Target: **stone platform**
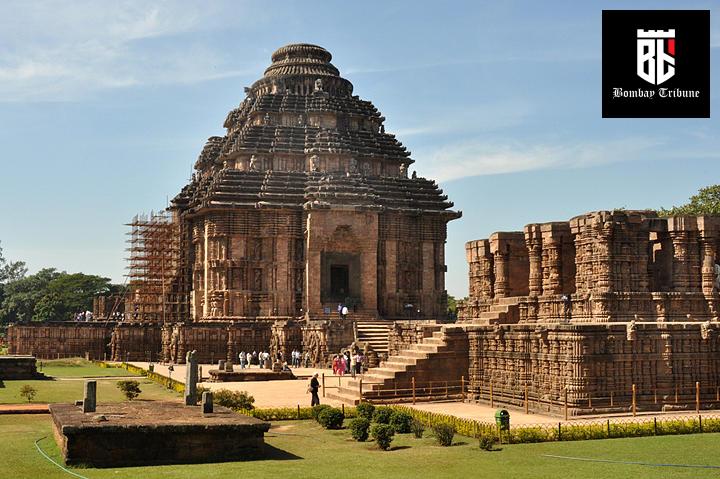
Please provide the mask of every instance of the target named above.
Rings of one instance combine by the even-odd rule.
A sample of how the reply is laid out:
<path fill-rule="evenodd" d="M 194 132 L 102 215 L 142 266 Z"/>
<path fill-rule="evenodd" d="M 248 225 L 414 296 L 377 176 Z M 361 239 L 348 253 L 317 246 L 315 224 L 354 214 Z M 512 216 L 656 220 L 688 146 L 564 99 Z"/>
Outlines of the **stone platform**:
<path fill-rule="evenodd" d="M 130 402 L 98 405 L 95 413 L 83 413 L 81 409 L 71 404 L 50 404 L 50 411 L 53 421 L 55 439 L 67 465 L 83 464 L 96 467 L 141 466 L 148 465 L 237 461 L 256 458 L 262 456 L 264 444 L 264 433 L 269 430 L 270 424 L 251 417 L 241 415 L 223 407 L 216 406 L 213 413 L 204 415 L 201 408 L 168 402 Z"/>
<path fill-rule="evenodd" d="M 282 371 L 276 372 L 266 369 L 245 369 L 230 371 L 219 370 L 215 369 L 208 372 L 210 376 L 209 382 L 234 382 L 257 381 L 291 380 L 296 378 L 291 371 Z"/>
<path fill-rule="evenodd" d="M 10 355 L 8 356 L 0 356 L 0 380 L 29 380 L 46 379 L 45 375 L 37 372 L 36 362 L 36 358 L 32 356 L 22 355 Z"/>

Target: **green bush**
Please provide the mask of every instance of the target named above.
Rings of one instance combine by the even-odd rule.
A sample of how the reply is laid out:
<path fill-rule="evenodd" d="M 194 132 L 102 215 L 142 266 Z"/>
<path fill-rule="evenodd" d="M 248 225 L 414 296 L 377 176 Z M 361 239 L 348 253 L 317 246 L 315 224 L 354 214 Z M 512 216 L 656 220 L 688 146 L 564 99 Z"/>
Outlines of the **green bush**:
<path fill-rule="evenodd" d="M 389 423 L 392 426 L 396 433 L 407 433 L 411 432 L 411 424 L 413 420 L 411 415 L 402 411 L 392 411 Z"/>
<path fill-rule="evenodd" d="M 373 422 L 380 424 L 389 424 L 391 416 L 393 412 L 392 408 L 386 407 L 377 407 L 374 411 L 372 418 Z"/>
<path fill-rule="evenodd" d="M 375 406 L 373 404 L 365 402 L 360 402 L 356 407 L 358 416 L 366 418 L 368 421 L 372 421 L 373 417 L 373 414 L 375 410 Z"/>
<path fill-rule="evenodd" d="M 312 407 L 312 419 L 318 420 L 319 413 L 326 409 L 330 408 L 331 406 L 325 404 L 321 404 Z"/>
<path fill-rule="evenodd" d="M 454 426 L 450 424 L 439 423 L 433 426 L 432 429 L 434 435 L 438 443 L 442 446 L 446 447 L 451 445 L 456 431 Z"/>
<path fill-rule="evenodd" d="M 140 388 L 140 382 L 133 380 L 123 380 L 117 382 L 117 387 L 122 391 L 126 398 L 130 401 L 134 399 L 142 392 Z"/>
<path fill-rule="evenodd" d="M 231 391 L 223 389 L 213 392 L 213 403 L 235 410 L 250 410 L 254 409 L 254 397 L 250 395 L 245 391 Z"/>
<path fill-rule="evenodd" d="M 496 437 L 488 434 L 484 434 L 479 437 L 479 448 L 486 451 L 490 451 L 494 450 L 494 446 L 497 441 Z"/>
<path fill-rule="evenodd" d="M 318 413 L 317 421 L 326 429 L 341 429 L 343 424 L 344 419 L 344 415 L 340 409 L 332 407 L 329 407 L 324 409 Z"/>
<path fill-rule="evenodd" d="M 373 439 L 377 444 L 380 449 L 384 450 L 388 450 L 393 439 L 394 431 L 392 427 L 386 424 L 374 424 L 371 429 L 370 432 Z"/>
<path fill-rule="evenodd" d="M 411 430 L 415 437 L 415 438 L 419 439 L 423 437 L 423 434 L 425 430 L 425 427 L 422 422 L 418 421 L 417 419 L 413 419 L 411 423 Z"/>
<path fill-rule="evenodd" d="M 369 432 L 370 422 L 367 418 L 363 417 L 359 417 L 352 420 L 349 425 L 351 430 L 351 434 L 354 440 L 362 442 L 368 440 Z"/>

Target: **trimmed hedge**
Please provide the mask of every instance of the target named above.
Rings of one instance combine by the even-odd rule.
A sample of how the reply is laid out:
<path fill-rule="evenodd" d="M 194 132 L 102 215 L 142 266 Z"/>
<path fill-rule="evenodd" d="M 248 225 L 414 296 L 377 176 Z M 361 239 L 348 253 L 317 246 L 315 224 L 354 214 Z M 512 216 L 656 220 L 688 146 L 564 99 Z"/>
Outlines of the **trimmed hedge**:
<path fill-rule="evenodd" d="M 403 411 L 396 410 L 392 410 L 389 423 L 393 428 L 396 433 L 407 433 L 411 432 L 411 424 L 413 420 L 412 416 Z"/>
<path fill-rule="evenodd" d="M 374 412 L 372 417 L 372 421 L 376 423 L 383 424 L 389 424 L 393 411 L 390 407 L 377 407 Z"/>
<path fill-rule="evenodd" d="M 362 402 L 356 406 L 358 416 L 366 418 L 368 421 L 372 421 L 374 410 L 375 412 L 375 407 L 372 403 Z"/>
<path fill-rule="evenodd" d="M 447 424 L 439 423 L 432 427 L 433 434 L 438 442 L 441 446 L 447 447 L 452 445 L 453 438 L 456 432 L 454 426 Z"/>
<path fill-rule="evenodd" d="M 328 407 L 319 412 L 317 419 L 318 423 L 326 429 L 341 429 L 345 418 L 340 408 Z"/>
<path fill-rule="evenodd" d="M 369 436 L 370 421 L 364 417 L 357 417 L 351 421 L 349 425 L 351 430 L 351 434 L 353 438 L 357 441 L 363 442 L 367 440 Z"/>
<path fill-rule="evenodd" d="M 384 450 L 388 450 L 393 439 L 394 435 L 394 431 L 392 427 L 386 424 L 374 424 L 371 428 L 370 432 L 373 439 L 377 444 L 380 449 Z"/>

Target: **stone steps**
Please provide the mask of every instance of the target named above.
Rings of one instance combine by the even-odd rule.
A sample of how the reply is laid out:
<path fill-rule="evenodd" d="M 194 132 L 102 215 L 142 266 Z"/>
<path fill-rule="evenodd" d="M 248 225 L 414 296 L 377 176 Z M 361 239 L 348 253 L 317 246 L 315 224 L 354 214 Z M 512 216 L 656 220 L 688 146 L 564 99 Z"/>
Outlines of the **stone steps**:
<path fill-rule="evenodd" d="M 382 392 L 389 391 L 397 402 L 412 396 L 410 390 L 412 378 L 418 376 L 422 378 L 428 377 L 428 372 L 435 373 L 431 378 L 443 375 L 442 363 L 430 364 L 435 360 L 452 360 L 455 354 L 450 345 L 446 340 L 445 326 L 440 332 L 434 332 L 432 336 L 424 339 L 422 343 L 415 344 L 382 362 L 380 367 L 370 369 L 360 378 L 349 380 L 346 385 L 332 391 L 326 392 L 326 396 L 351 404 L 357 404 L 361 399 L 360 385 L 362 381 L 362 395 L 371 400 L 375 398 L 379 400 L 388 399 Z M 446 380 L 457 380 L 453 377 L 445 377 Z M 422 384 L 418 384 L 418 389 L 422 389 Z"/>

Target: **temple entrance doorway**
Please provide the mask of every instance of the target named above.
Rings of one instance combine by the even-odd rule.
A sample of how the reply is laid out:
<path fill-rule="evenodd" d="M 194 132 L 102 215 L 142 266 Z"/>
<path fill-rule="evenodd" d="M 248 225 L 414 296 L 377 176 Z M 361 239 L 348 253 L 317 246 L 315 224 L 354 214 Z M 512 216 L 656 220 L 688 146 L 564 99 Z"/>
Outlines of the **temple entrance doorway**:
<path fill-rule="evenodd" d="M 332 297 L 343 298 L 348 295 L 349 289 L 349 265 L 332 265 L 330 268 L 330 292 Z"/>

